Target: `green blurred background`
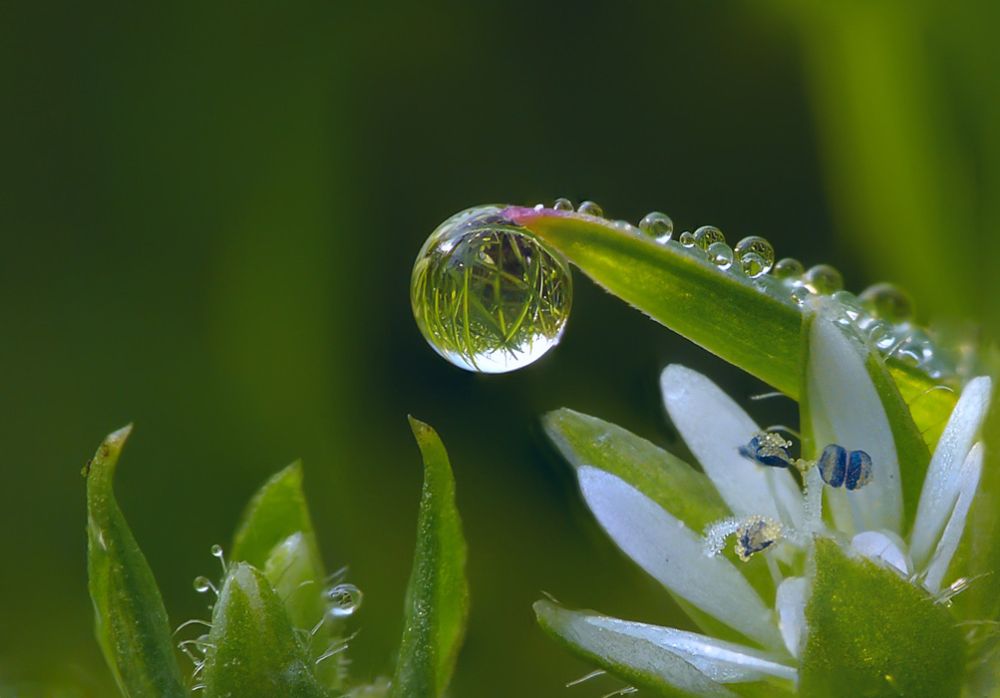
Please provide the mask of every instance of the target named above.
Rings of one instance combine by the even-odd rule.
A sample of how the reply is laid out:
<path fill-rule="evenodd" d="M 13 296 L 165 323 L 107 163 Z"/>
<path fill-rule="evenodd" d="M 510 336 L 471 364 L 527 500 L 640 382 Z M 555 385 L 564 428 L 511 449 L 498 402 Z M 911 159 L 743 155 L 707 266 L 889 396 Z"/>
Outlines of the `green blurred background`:
<path fill-rule="evenodd" d="M 545 590 L 569 604 L 656 622 L 686 624 L 664 593 L 612 548 L 583 510 L 569 473 L 540 433 L 538 415 L 562 404 L 612 420 L 664 445 L 680 449 L 656 394 L 658 370 L 673 360 L 704 370 L 739 396 L 764 387 L 645 319 L 576 275 L 575 309 L 562 345 L 538 364 L 511 376 L 475 376 L 446 365 L 424 344 L 409 314 L 408 285 L 413 256 L 438 221 L 477 203 L 596 199 L 612 217 L 635 220 L 652 208 L 668 211 L 680 229 L 716 223 L 734 240 L 751 233 L 767 236 L 782 255 L 836 264 L 853 290 L 885 277 L 910 287 L 925 316 L 975 315 L 994 304 L 1000 156 L 997 62 L 989 49 L 999 10 L 989 5 L 884 2 L 796 3 L 760 3 L 271 3 L 6 3 L 0 11 L 0 155 L 0 313 L 0 444 L 0 685 L 31 685 L 37 695 L 112 695 L 93 635 L 85 572 L 83 464 L 106 433 L 132 420 L 137 425 L 117 480 L 120 502 L 159 580 L 173 625 L 207 613 L 190 580 L 217 570 L 208 546 L 227 542 L 244 501 L 271 472 L 300 456 L 306 463 L 307 489 L 329 567 L 350 564 L 350 576 L 367 594 L 352 655 L 358 676 L 391 672 L 411 554 L 422 469 L 404 417 L 410 412 L 436 426 L 451 451 L 469 544 L 473 610 L 452 693 L 456 696 L 556 696 L 586 668 L 542 637 L 529 606 Z M 793 419 L 790 403 L 756 403 L 760 421 Z M 592 696 L 594 685 L 564 693 Z"/>

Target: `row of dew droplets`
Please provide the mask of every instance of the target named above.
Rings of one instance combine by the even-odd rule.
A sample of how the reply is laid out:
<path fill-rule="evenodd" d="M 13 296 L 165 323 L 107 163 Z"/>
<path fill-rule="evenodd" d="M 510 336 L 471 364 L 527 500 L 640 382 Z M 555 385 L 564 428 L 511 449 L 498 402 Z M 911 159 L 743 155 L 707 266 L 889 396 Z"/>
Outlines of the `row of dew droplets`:
<path fill-rule="evenodd" d="M 311 628 L 294 628 L 307 648 L 311 650 L 312 641 L 326 623 L 336 623 L 352 616 L 362 605 L 363 593 L 356 585 L 344 582 L 343 578 L 347 571 L 346 567 L 327 577 L 322 595 L 325 605 L 324 616 Z M 178 641 L 177 647 L 193 662 L 191 691 L 199 691 L 206 688 L 200 677 L 206 665 L 206 660 L 209 650 L 214 649 L 207 631 L 212 629 L 212 623 L 202 619 L 191 619 L 179 625 L 173 634 L 177 635 L 187 628 L 195 626 L 205 629 L 197 637 Z M 346 650 L 353 636 L 340 638 L 317 655 L 314 661 L 317 665 Z M 192 585 L 195 591 L 202 594 L 211 593 L 216 601 L 219 596 L 219 588 L 207 576 L 199 575 L 194 578 Z M 218 560 L 221 566 L 224 580 L 229 571 L 223 548 L 215 543 L 210 549 L 210 554 Z M 312 583 L 308 581 L 302 583 L 292 593 Z M 210 613 L 214 608 L 214 602 L 207 607 Z"/>
<path fill-rule="evenodd" d="M 444 221 L 430 236 L 415 261 L 411 286 L 411 301 L 415 319 L 424 337 L 436 352 L 459 368 L 482 373 L 502 373 L 522 368 L 536 361 L 560 341 L 572 303 L 572 285 L 568 262 L 556 251 L 501 215 L 505 206 L 491 205 L 468 209 Z M 940 380 L 955 375 L 958 369 L 937 350 L 931 336 L 913 323 L 913 303 L 905 292 L 890 284 L 876 284 L 857 296 L 844 290 L 843 275 L 831 265 L 819 264 L 807 269 L 793 257 L 776 260 L 774 248 L 765 238 L 753 235 L 743 238 L 732 248 L 719 228 L 708 224 L 675 236 L 673 221 L 666 213 L 651 211 L 635 225 L 623 220 L 606 220 L 602 206 L 587 200 L 576 206 L 567 198 L 558 198 L 550 207 L 554 212 L 598 218 L 621 232 L 639 235 L 674 250 L 705 260 L 722 271 L 753 282 L 761 292 L 801 305 L 814 295 L 830 296 L 842 303 L 844 321 L 852 323 L 879 351 Z M 547 210 L 542 203 L 535 210 Z"/>
<path fill-rule="evenodd" d="M 701 226 L 693 231 L 683 231 L 675 240 L 673 222 L 667 214 L 653 210 L 638 222 L 638 232 L 660 244 L 677 247 L 707 260 L 719 269 L 755 280 L 768 278 L 769 283 L 760 285 L 763 291 L 777 294 L 802 305 L 813 295 L 831 296 L 843 306 L 843 322 L 852 324 L 884 355 L 894 357 L 903 363 L 922 370 L 935 379 L 949 378 L 956 370 L 935 348 L 934 342 L 927 332 L 914 324 L 913 301 L 902 289 L 887 283 L 874 284 L 858 296 L 844 290 L 843 277 L 837 269 L 827 264 L 819 264 L 807 269 L 795 258 L 786 258 L 776 261 L 774 248 L 765 238 L 758 236 L 743 237 L 734 247 L 730 247 L 720 229 L 710 225 Z M 587 201 L 577 212 L 600 216 L 600 207 Z M 558 210 L 571 210 L 566 199 Z M 624 228 L 616 222 L 615 228 Z"/>

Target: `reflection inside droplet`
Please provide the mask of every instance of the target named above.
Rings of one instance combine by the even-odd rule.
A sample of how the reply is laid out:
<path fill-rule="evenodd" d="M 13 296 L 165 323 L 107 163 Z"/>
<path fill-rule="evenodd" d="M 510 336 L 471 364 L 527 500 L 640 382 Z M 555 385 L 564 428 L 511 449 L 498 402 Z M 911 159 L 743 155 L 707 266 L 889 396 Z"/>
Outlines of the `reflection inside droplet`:
<path fill-rule="evenodd" d="M 415 319 L 426 340 L 443 357 L 462 369 L 486 373 L 500 373 L 515 370 L 535 362 L 560 340 L 572 304 L 572 284 L 568 263 L 557 253 L 550 250 L 525 229 L 503 218 L 500 206 L 485 206 L 466 210 L 448 219 L 432 233 L 417 257 L 411 282 L 411 300 Z"/>

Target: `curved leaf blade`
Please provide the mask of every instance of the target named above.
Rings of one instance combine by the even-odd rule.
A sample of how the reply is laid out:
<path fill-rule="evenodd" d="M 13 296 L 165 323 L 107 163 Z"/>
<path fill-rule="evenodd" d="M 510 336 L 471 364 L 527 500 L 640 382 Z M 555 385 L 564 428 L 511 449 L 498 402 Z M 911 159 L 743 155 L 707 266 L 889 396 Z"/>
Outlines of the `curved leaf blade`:
<path fill-rule="evenodd" d="M 503 213 L 558 250 L 599 285 L 672 330 L 796 399 L 801 395 L 802 361 L 800 340 L 803 309 L 779 293 L 767 293 L 767 289 L 781 283 L 768 276 L 755 280 L 721 271 L 706 260 L 697 258 L 675 245 L 661 245 L 646 237 L 615 229 L 609 221 L 585 215 L 542 209 L 510 207 Z M 943 424 L 955 403 L 955 396 L 943 391 L 926 392 L 936 384 L 925 375 L 893 361 L 889 362 L 890 373 L 907 401 L 919 399 L 920 409 L 913 412 L 921 430 L 930 430 Z"/>
<path fill-rule="evenodd" d="M 234 537 L 230 558 L 233 562 L 244 561 L 262 570 L 275 547 L 296 533 L 301 533 L 312 563 L 323 578 L 322 560 L 302 486 L 303 475 L 301 462 L 296 461 L 271 477 L 255 494 L 245 509 Z"/>
<path fill-rule="evenodd" d="M 130 425 L 108 436 L 85 469 L 87 483 L 89 592 L 95 609 L 95 631 L 104 656 L 123 694 L 135 697 L 179 697 L 187 694 L 177 660 L 168 619 L 155 579 L 114 497 L 113 480 L 120 453 L 131 431 Z"/>
<path fill-rule="evenodd" d="M 809 634 L 800 672 L 802 694 L 816 697 L 901 695 L 945 698 L 959 695 L 964 668 L 964 642 L 961 630 L 947 609 L 897 574 L 866 559 L 849 558 L 834 541 L 820 538 L 816 542 L 814 587 L 806 609 Z"/>
<path fill-rule="evenodd" d="M 410 417 L 410 425 L 423 456 L 425 476 L 418 518 L 416 550 L 404 608 L 404 626 L 399 657 L 392 685 L 392 696 L 399 698 L 430 698 L 442 695 L 451 677 L 464 634 L 468 610 L 468 589 L 465 571 L 467 553 L 458 511 L 455 502 L 455 483 L 446 451 L 436 432 L 428 425 Z"/>

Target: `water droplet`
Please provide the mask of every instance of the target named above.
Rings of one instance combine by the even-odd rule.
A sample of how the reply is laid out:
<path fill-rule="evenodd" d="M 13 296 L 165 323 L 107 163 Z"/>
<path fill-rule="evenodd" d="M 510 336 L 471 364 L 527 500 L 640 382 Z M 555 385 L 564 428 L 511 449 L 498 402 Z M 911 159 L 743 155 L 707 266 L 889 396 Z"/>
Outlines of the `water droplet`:
<path fill-rule="evenodd" d="M 553 209 L 560 211 L 574 211 L 574 206 L 571 200 L 567 198 L 561 197 L 556 199 L 553 205 Z"/>
<path fill-rule="evenodd" d="M 684 247 L 691 248 L 695 246 L 695 239 L 694 234 L 689 231 L 683 231 L 679 237 L 679 241 Z"/>
<path fill-rule="evenodd" d="M 887 322 L 878 319 L 867 327 L 866 334 L 869 341 L 878 349 L 883 352 L 889 351 L 897 342 L 894 326 Z"/>
<path fill-rule="evenodd" d="M 807 286 L 801 284 L 794 287 L 791 291 L 791 297 L 793 301 L 800 305 L 802 305 L 815 293 Z"/>
<path fill-rule="evenodd" d="M 427 342 L 445 359 L 466 370 L 488 373 L 502 373 L 523 367 L 537 360 L 559 342 L 571 309 L 572 283 L 568 263 L 526 230 L 500 216 L 501 206 L 483 206 L 456 214 L 439 226 L 426 241 L 415 262 L 411 285 L 411 302 L 416 321 Z"/>
<path fill-rule="evenodd" d="M 913 302 L 909 295 L 897 286 L 887 283 L 881 283 L 868 287 L 860 296 L 860 301 L 873 315 L 888 322 L 899 323 L 910 320 L 913 315 Z"/>
<path fill-rule="evenodd" d="M 648 236 L 654 238 L 659 243 L 664 244 L 671 239 L 673 232 L 673 222 L 666 214 L 654 211 L 649 213 L 643 217 L 638 226 L 641 231 Z"/>
<path fill-rule="evenodd" d="M 196 576 L 193 581 L 193 587 L 196 592 L 201 593 L 205 593 L 209 591 L 216 591 L 214 584 L 206 577 L 202 576 Z"/>
<path fill-rule="evenodd" d="M 616 229 L 625 232 L 631 232 L 635 229 L 628 221 L 619 219 L 614 221 L 612 225 Z"/>
<path fill-rule="evenodd" d="M 363 594 L 357 586 L 347 583 L 343 583 L 327 589 L 324 593 L 328 608 L 328 613 L 335 618 L 343 618 L 348 617 L 355 613 L 362 604 Z"/>
<path fill-rule="evenodd" d="M 814 293 L 822 295 L 829 295 L 843 288 L 843 279 L 839 271 L 830 265 L 822 264 L 811 267 L 804 276 L 804 283 L 809 286 Z"/>
<path fill-rule="evenodd" d="M 598 204 L 592 201 L 587 200 L 580 204 L 577 210 L 580 213 L 597 217 L 603 217 L 604 213 L 602 207 Z"/>
<path fill-rule="evenodd" d="M 721 269 L 726 270 L 732 266 L 734 259 L 733 250 L 724 242 L 714 242 L 707 248 L 707 255 L 709 260 L 714 264 Z"/>
<path fill-rule="evenodd" d="M 213 544 L 210 549 L 210 554 L 214 557 L 221 559 L 224 555 L 223 548 L 217 544 Z"/>
<path fill-rule="evenodd" d="M 713 226 L 708 225 L 702 226 L 695 230 L 694 235 L 695 244 L 703 250 L 707 251 L 710 245 L 717 242 L 725 242 L 725 238 L 721 230 Z"/>
<path fill-rule="evenodd" d="M 776 263 L 773 268 L 773 275 L 779 279 L 791 279 L 800 277 L 804 274 L 805 270 L 801 262 L 793 258 L 783 258 Z"/>
<path fill-rule="evenodd" d="M 757 236 L 748 236 L 741 240 L 734 249 L 735 256 L 745 274 L 751 278 L 757 278 L 767 273 L 773 267 L 775 254 L 772 245 L 764 238 Z"/>

